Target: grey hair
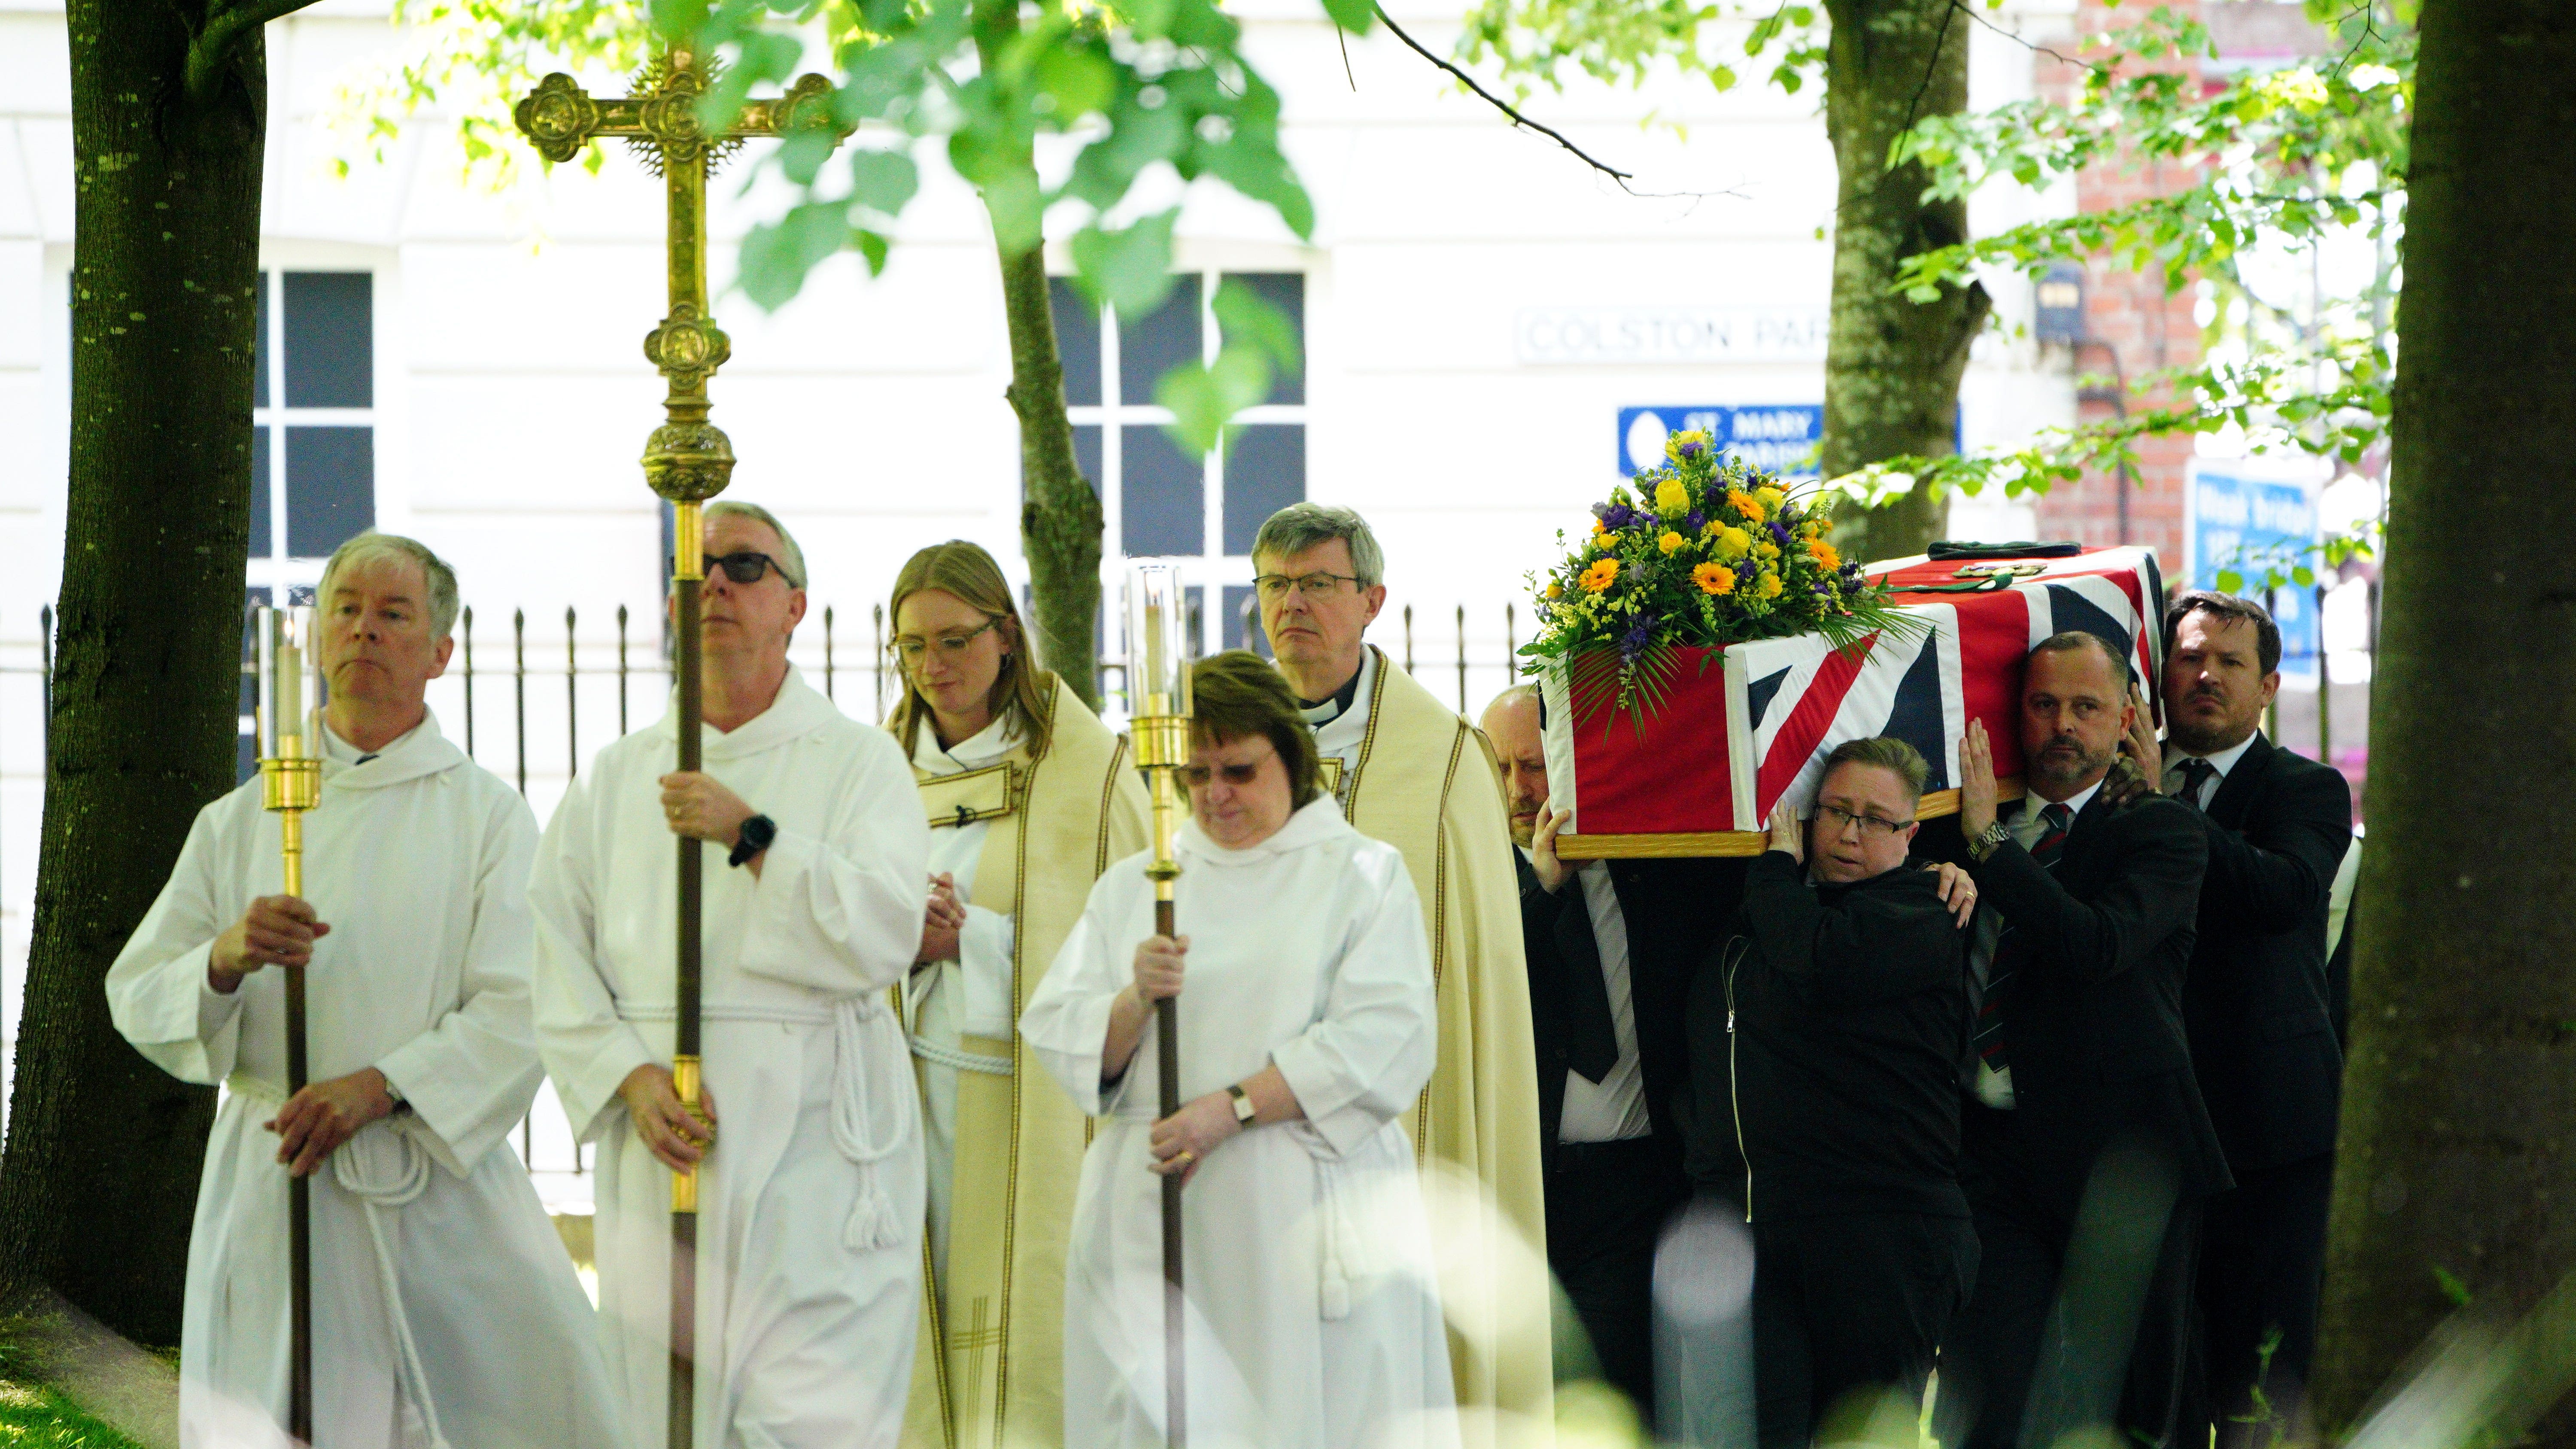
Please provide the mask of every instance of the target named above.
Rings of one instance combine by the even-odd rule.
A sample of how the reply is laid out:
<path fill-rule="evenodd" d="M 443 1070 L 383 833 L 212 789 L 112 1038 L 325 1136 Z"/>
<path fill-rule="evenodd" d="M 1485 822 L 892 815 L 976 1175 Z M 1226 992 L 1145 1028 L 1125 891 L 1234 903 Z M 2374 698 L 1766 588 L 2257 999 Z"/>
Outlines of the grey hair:
<path fill-rule="evenodd" d="M 746 517 L 771 529 L 779 539 L 783 556 L 776 561 L 782 566 L 791 587 L 805 588 L 809 577 L 801 549 L 791 532 L 772 512 L 757 504 L 736 500 L 720 500 L 706 505 L 702 515 L 709 520 L 722 516 Z"/>
<path fill-rule="evenodd" d="M 425 602 L 436 638 L 450 637 L 461 607 L 456 577 L 452 568 L 425 545 L 412 538 L 369 530 L 357 534 L 335 549 L 328 560 L 316 594 L 317 603 L 327 611 L 336 579 L 343 571 L 380 559 L 392 559 L 418 566 L 424 577 L 429 597 Z"/>
<path fill-rule="evenodd" d="M 1366 520 L 1352 509 L 1302 501 L 1277 511 L 1262 524 L 1249 551 L 1252 557 L 1286 558 L 1337 538 L 1347 543 L 1359 588 L 1374 588 L 1383 583 L 1384 556 Z"/>

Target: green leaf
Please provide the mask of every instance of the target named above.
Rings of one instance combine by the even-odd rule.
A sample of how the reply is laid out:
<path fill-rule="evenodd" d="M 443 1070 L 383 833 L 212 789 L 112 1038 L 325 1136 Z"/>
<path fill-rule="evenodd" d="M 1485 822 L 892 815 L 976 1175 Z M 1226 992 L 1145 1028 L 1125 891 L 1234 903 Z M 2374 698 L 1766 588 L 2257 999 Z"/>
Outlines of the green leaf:
<path fill-rule="evenodd" d="M 812 185 L 820 169 L 837 145 L 838 137 L 830 130 L 807 130 L 788 136 L 779 146 L 777 156 L 782 172 L 799 187 L 808 187 Z"/>
<path fill-rule="evenodd" d="M 778 223 L 755 226 L 741 243 L 738 286 L 755 304 L 772 313 L 794 298 L 811 268 L 839 251 L 852 240 L 844 203 L 809 203 L 792 209 Z"/>
<path fill-rule="evenodd" d="M 1057 127 L 1067 125 L 1079 118 L 1106 109 L 1116 96 L 1118 77 L 1114 64 L 1096 51 L 1063 40 L 1041 53 L 1034 68 L 1034 79 L 1039 89 L 1055 101 L 1048 120 Z"/>
<path fill-rule="evenodd" d="M 2316 576 L 2313 569 L 2305 565 L 2299 565 L 2292 570 L 2292 578 L 2303 587 L 2313 587 L 2316 582 Z"/>
<path fill-rule="evenodd" d="M 849 162 L 852 182 L 851 200 L 887 217 L 897 216 L 918 190 L 918 169 L 908 153 L 897 150 L 860 149 L 854 152 Z"/>
<path fill-rule="evenodd" d="M 2240 592 L 2244 586 L 2244 576 L 2234 569 L 2221 569 L 2215 572 L 2215 582 L 2219 591 L 2232 594 Z"/>
<path fill-rule="evenodd" d="M 889 251 L 889 239 L 873 230 L 859 229 L 854 231 L 852 237 L 853 243 L 863 256 L 872 278 L 883 274 Z"/>
<path fill-rule="evenodd" d="M 1144 218 L 1124 229 L 1104 229 L 1095 222 L 1073 236 L 1069 249 L 1078 271 L 1077 282 L 1093 302 L 1114 307 L 1122 319 L 1131 320 L 1158 307 L 1171 288 L 1172 234 L 1179 210 L 1175 207 Z"/>
<path fill-rule="evenodd" d="M 1227 347 L 1212 366 L 1185 364 L 1168 372 L 1156 383 L 1156 400 L 1174 413 L 1174 421 L 1165 430 L 1186 455 L 1201 456 L 1214 447 L 1233 414 L 1260 402 L 1269 392 L 1271 377 L 1269 362 L 1258 352 L 1248 347 Z"/>
<path fill-rule="evenodd" d="M 2444 1297 L 2457 1307 L 2465 1308 L 2471 1305 L 2472 1295 L 2466 1284 L 2457 1276 L 2438 1264 L 2429 1266 L 2437 1285 Z"/>
<path fill-rule="evenodd" d="M 1218 324 L 1221 343 L 1229 347 L 1240 343 L 1258 348 L 1277 369 L 1293 377 L 1302 373 L 1301 349 L 1296 326 L 1246 285 L 1230 278 L 1220 285 L 1212 306 Z"/>
<path fill-rule="evenodd" d="M 1376 11 L 1375 0 L 1323 0 L 1324 9 L 1330 18 L 1342 29 L 1357 35 L 1366 35 L 1374 24 Z"/>

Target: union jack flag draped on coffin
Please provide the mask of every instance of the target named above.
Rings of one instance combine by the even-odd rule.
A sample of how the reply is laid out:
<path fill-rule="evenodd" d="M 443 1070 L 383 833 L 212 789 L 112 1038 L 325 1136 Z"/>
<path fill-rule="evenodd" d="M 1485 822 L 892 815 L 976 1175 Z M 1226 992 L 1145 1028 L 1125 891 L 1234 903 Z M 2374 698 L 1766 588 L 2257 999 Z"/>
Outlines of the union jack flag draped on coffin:
<path fill-rule="evenodd" d="M 1958 744 L 1971 717 L 1985 722 L 1999 778 L 2021 773 L 2018 696 L 2027 650 L 2056 632 L 2079 629 L 2099 635 L 2132 660 L 2144 682 L 2158 677 L 2163 584 L 2152 552 L 2123 546 L 2050 559 L 2007 560 L 1903 559 L 1867 568 L 1892 584 L 1896 603 L 1930 627 L 1905 640 L 1876 633 L 1850 654 L 1813 634 L 1735 644 L 1722 650 L 1679 649 L 1661 701 L 1638 717 L 1597 706 L 1579 723 L 1562 676 L 1545 678 L 1547 764 L 1554 806 L 1577 812 L 1567 832 L 1577 837 L 1662 837 L 1659 853 L 1694 853 L 1680 837 L 1758 831 L 1780 798 L 1809 812 L 1823 758 L 1850 739 L 1889 734 L 1916 746 L 1931 767 L 1926 793 L 1957 787 Z M 1729 853 L 1721 842 L 1704 841 L 1709 853 Z M 1992 587 L 1953 592 L 1982 578 Z M 1576 841 L 1567 854 L 1596 854 Z"/>

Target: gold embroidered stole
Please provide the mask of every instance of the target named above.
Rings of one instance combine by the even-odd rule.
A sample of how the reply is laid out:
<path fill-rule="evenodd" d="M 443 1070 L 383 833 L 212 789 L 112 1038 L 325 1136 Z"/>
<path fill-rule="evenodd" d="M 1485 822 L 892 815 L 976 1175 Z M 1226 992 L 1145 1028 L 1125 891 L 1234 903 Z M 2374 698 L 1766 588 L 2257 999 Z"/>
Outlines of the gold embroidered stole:
<path fill-rule="evenodd" d="M 909 1449 L 994 1449 L 1005 1442 L 1056 1443 L 1062 1439 L 1062 1308 L 1070 1218 L 1090 1125 L 1017 1038 L 964 1037 L 963 1051 L 1013 1062 L 1011 1075 L 959 1070 L 949 1254 L 944 1282 L 924 1232 L 924 1291 L 915 1364 L 902 1443 Z M 1012 999 L 1015 1020 L 1081 916 L 1097 874 L 1109 863 L 1145 848 L 1147 803 L 1123 736 L 1113 735 L 1081 701 L 1051 676 L 1052 722 L 1049 749 L 1032 764 L 1024 746 L 994 768 L 949 777 L 920 776 L 926 806 L 954 822 L 959 808 L 991 823 L 976 866 L 975 902 L 1013 917 Z"/>

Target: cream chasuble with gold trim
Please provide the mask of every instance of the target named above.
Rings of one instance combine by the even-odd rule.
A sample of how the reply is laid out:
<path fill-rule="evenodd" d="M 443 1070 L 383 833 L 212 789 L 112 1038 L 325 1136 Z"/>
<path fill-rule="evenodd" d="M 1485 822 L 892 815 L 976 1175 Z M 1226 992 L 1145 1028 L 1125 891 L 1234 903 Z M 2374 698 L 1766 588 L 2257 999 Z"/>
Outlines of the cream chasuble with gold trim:
<path fill-rule="evenodd" d="M 902 1443 L 909 1449 L 985 1449 L 1056 1444 L 1062 1437 L 1063 1302 L 1067 1237 L 1090 1124 L 1015 1038 L 965 1034 L 956 1047 L 972 1060 L 1010 1063 L 1010 1071 L 968 1070 L 916 1057 L 928 1101 L 937 1071 L 954 1074 L 954 1144 L 945 1263 L 927 1232 L 920 1334 Z M 975 855 L 968 905 L 1008 917 L 1009 1020 L 1015 1022 L 1078 921 L 1101 869 L 1146 847 L 1149 803 L 1124 737 L 1113 734 L 1084 703 L 1050 675 L 1052 722 L 1050 745 L 1033 763 L 1023 743 L 990 766 L 944 776 L 915 766 L 934 837 L 982 822 L 985 838 Z"/>
<path fill-rule="evenodd" d="M 1370 645 L 1356 707 L 1316 731 L 1332 784 L 1353 827 L 1400 850 L 1419 892 L 1432 951 L 1438 1006 L 1438 1060 L 1430 1085 L 1407 1123 L 1418 1154 L 1461 1169 L 1499 1212 L 1475 1233 L 1447 1232 L 1440 1279 L 1459 1409 L 1489 1407 L 1552 1425 L 1553 1399 L 1536 1063 L 1509 820 L 1490 746 L 1482 734 Z M 1460 1206 L 1434 1171 L 1425 1183 L 1435 1222 L 1457 1223 Z M 1462 1412 L 1461 1431 L 1471 1449 L 1496 1437 L 1484 1416 Z"/>

